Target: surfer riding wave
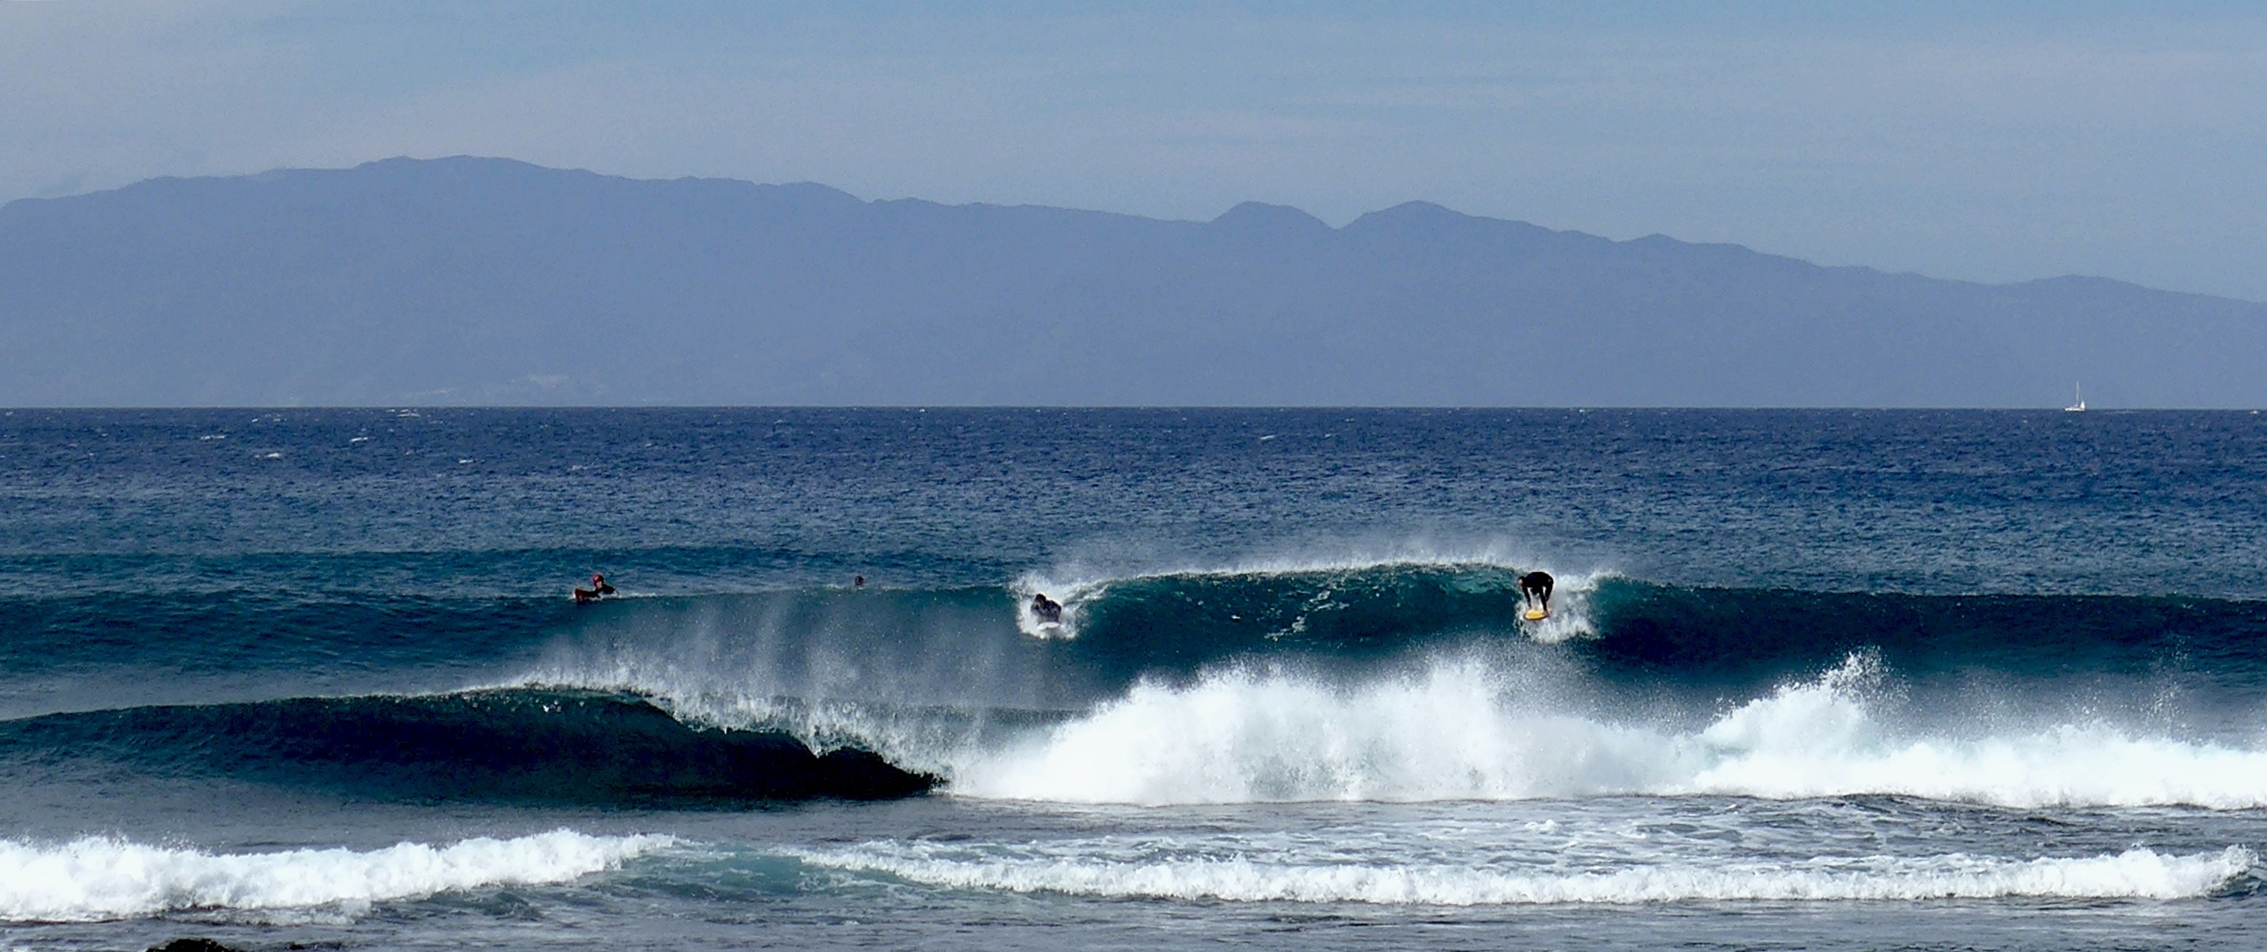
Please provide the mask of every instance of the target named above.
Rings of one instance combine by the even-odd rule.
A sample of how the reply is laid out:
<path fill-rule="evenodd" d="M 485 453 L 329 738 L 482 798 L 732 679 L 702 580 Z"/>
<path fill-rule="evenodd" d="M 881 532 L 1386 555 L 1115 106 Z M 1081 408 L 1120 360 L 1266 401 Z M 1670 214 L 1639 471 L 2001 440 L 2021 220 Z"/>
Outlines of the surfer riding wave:
<path fill-rule="evenodd" d="M 1550 599 L 1554 583 L 1553 577 L 1548 573 L 1537 570 L 1521 576 L 1518 581 L 1524 603 L 1530 606 L 1526 616 L 1529 620 L 1539 620 L 1548 616 L 1550 612 Z"/>

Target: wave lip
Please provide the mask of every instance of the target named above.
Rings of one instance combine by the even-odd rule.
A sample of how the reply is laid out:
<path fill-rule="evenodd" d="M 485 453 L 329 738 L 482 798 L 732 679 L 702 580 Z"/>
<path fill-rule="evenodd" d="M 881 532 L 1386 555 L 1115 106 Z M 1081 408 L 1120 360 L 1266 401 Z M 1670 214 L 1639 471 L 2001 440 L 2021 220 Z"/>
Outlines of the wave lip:
<path fill-rule="evenodd" d="M 1318 865 L 1272 862 L 1243 855 L 1219 858 L 1118 860 L 1027 849 L 988 855 L 956 845 L 889 842 L 836 851 L 803 850 L 789 854 L 803 863 L 840 870 L 877 873 L 934 886 L 1117 898 L 1463 906 L 1597 903 L 1624 904 L 1694 901 L 1831 901 L 2032 898 L 2168 900 L 2209 896 L 2257 865 L 2257 855 L 2238 845 L 2213 853 L 2179 856 L 2136 847 L 2115 855 L 2017 860 L 1966 855 L 1818 859 L 1792 864 L 1663 865 L 1576 872 L 1533 871 L 1464 865 Z"/>
<path fill-rule="evenodd" d="M 1150 640 L 1193 626 L 1204 630 L 1198 638 L 1181 631 L 1181 640 L 1196 641 L 1259 635 L 1270 641 L 1363 642 L 1464 629 L 1522 631 L 1539 641 L 1556 642 L 1595 634 L 1582 605 L 1610 572 L 1560 573 L 1554 617 L 1544 625 L 1520 621 L 1526 606 L 1516 580 L 1525 570 L 1494 556 L 1457 557 L 1402 555 L 1393 557 L 1259 562 L 1219 568 L 1188 568 L 1115 574 L 1085 570 L 1024 574 L 1011 585 L 1018 629 L 1031 637 L 1073 639 L 1093 629 Z M 1064 606 L 1060 624 L 1042 625 L 1027 607 L 1033 595 L 1045 593 Z"/>
<path fill-rule="evenodd" d="M 674 845 L 673 837 L 659 835 L 597 836 L 563 829 L 510 839 L 475 838 L 440 847 L 410 842 L 362 853 L 340 848 L 248 854 L 215 854 L 199 850 L 158 847 L 92 836 L 48 847 L 0 839 L 0 920 L 17 922 L 92 921 L 143 917 L 181 910 L 214 909 L 259 912 L 292 909 L 333 909 L 351 915 L 363 914 L 373 903 L 424 898 L 441 892 L 490 886 L 560 883 L 612 868 L 630 859 Z"/>

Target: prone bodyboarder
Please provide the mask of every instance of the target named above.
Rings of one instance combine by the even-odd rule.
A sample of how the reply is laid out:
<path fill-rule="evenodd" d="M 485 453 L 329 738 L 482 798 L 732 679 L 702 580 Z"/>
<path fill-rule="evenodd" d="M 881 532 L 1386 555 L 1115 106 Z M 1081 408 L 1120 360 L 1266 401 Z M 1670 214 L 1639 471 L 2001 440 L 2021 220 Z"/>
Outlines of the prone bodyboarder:
<path fill-rule="evenodd" d="M 1062 606 L 1042 593 L 1035 593 L 1030 606 L 1031 612 L 1040 624 L 1060 624 L 1063 610 Z"/>
<path fill-rule="evenodd" d="M 573 597 L 576 604 L 586 604 L 597 600 L 603 596 L 615 594 L 616 589 L 605 581 L 604 576 L 599 573 L 593 573 L 590 588 L 575 587 L 573 591 Z"/>

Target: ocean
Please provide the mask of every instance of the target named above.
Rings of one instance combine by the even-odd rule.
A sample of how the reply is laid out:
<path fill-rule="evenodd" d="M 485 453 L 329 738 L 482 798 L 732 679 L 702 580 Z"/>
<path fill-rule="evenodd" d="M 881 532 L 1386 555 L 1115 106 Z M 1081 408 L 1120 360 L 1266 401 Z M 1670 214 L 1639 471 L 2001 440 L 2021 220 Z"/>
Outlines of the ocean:
<path fill-rule="evenodd" d="M 2267 419 L 2250 412 L 1534 410 L 420 409 L 13 410 L 0 424 L 0 949 L 139 949 L 190 936 L 241 948 L 1555 949 L 2197 949 L 2267 945 L 2259 853 L 2267 841 Z M 1553 574 L 1552 617 L 1523 621 L 1520 574 Z M 567 596 L 598 571 L 619 591 L 587 606 Z M 1042 592 L 1064 609 L 1045 625 L 1028 606 Z"/>

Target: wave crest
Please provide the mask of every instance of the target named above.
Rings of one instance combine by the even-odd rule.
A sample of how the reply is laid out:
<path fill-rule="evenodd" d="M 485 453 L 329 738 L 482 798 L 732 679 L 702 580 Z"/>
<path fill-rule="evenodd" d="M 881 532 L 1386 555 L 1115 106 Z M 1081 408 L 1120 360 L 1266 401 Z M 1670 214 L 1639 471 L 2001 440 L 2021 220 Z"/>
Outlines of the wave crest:
<path fill-rule="evenodd" d="M 655 835 L 600 837 L 562 829 L 510 839 L 472 838 L 441 847 L 409 842 L 363 853 L 340 848 L 245 854 L 221 854 L 90 837 L 48 847 L 0 839 L 0 919 L 11 921 L 87 921 L 141 917 L 182 910 L 213 909 L 256 912 L 324 908 L 348 915 L 361 915 L 374 903 L 427 897 L 440 892 L 489 886 L 559 883 L 615 867 L 625 861 L 675 844 L 673 837 Z"/>
<path fill-rule="evenodd" d="M 1266 856 L 1171 858 L 1161 855 L 1112 858 L 1086 844 L 1060 844 L 1004 852 L 925 842 L 864 844 L 849 849 L 796 851 L 791 856 L 820 867 L 884 874 L 936 886 L 1105 897 L 1243 901 L 1342 902 L 1457 906 L 1589 903 L 1974 899 L 2037 897 L 2093 899 L 2176 899 L 2210 895 L 2257 865 L 2253 851 L 2233 845 L 2216 853 L 2179 856 L 2137 847 L 2114 855 L 2017 860 L 1956 854 L 1916 857 L 1821 858 L 1792 864 L 1656 865 L 1597 871 L 1558 871 L 1509 865 L 1377 865 L 1354 863 L 1299 863 Z"/>
<path fill-rule="evenodd" d="M 930 788 L 934 779 L 897 770 L 869 751 L 838 745 L 815 749 L 777 730 L 728 730 L 685 723 L 643 696 L 535 686 L 437 695 L 283 699 L 265 702 L 131 708 L 0 722 L 0 766 L 33 769 L 64 759 L 104 759 L 146 772 L 229 776 L 290 786 L 336 789 L 361 797 L 608 805 L 911 796 Z"/>

